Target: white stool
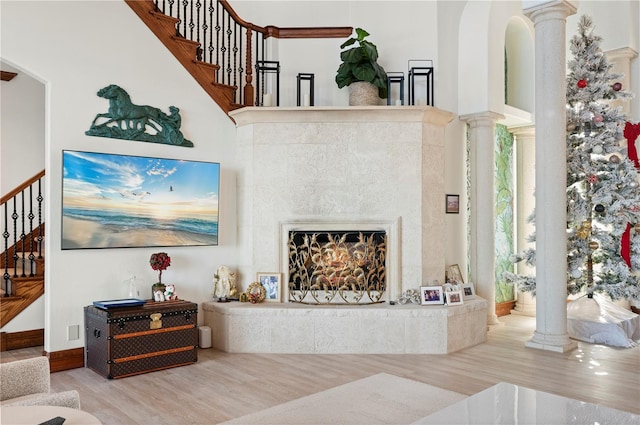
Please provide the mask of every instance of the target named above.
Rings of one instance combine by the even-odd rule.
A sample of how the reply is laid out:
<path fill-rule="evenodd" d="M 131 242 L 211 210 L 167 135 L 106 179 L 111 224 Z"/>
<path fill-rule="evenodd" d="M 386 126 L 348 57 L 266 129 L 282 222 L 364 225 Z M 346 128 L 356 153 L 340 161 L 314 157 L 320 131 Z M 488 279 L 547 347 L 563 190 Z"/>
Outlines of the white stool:
<path fill-rule="evenodd" d="M 202 348 L 211 348 L 212 344 L 211 339 L 211 328 L 208 326 L 200 326 L 199 329 L 199 347 Z"/>

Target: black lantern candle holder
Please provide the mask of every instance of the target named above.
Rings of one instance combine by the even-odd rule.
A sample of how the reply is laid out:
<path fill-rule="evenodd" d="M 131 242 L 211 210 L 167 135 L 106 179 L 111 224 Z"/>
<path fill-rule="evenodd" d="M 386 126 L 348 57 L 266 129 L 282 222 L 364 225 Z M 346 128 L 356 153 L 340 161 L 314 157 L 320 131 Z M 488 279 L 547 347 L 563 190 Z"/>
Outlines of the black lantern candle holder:
<path fill-rule="evenodd" d="M 399 86 L 398 87 L 398 98 L 393 98 L 399 100 L 399 105 L 405 105 L 405 91 L 404 89 L 405 77 L 403 72 L 387 72 L 387 90 L 388 94 L 387 99 L 387 105 L 397 105 L 396 101 L 392 101 L 392 90 L 395 85 Z"/>
<path fill-rule="evenodd" d="M 432 60 L 409 60 L 408 65 L 409 69 L 408 74 L 409 105 L 415 105 L 416 99 L 415 93 L 416 89 L 416 78 L 425 78 L 426 94 L 425 101 L 427 105 L 434 106 L 434 90 L 433 81 L 434 69 Z"/>
<path fill-rule="evenodd" d="M 264 98 L 266 86 L 265 81 L 265 77 L 268 75 L 275 75 L 275 83 L 272 84 L 274 90 L 276 101 L 275 106 L 279 106 L 279 102 L 280 98 L 279 94 L 280 70 L 280 66 L 279 61 L 256 61 L 257 81 L 257 92 L 256 105 L 264 106 Z M 265 105 L 270 106 L 272 105 Z"/>
<path fill-rule="evenodd" d="M 297 78 L 297 106 L 309 106 L 314 106 L 314 73 L 298 73 Z M 308 92 L 309 100 L 309 104 L 307 105 L 305 101 L 301 103 L 301 81 L 309 81 L 309 94 Z"/>

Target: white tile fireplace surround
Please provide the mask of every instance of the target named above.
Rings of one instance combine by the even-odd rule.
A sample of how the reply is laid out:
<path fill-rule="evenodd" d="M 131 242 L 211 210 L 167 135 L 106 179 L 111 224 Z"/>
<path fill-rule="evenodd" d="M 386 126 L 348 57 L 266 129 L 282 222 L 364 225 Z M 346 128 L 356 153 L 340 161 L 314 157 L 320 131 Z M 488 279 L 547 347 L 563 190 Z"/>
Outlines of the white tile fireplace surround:
<path fill-rule="evenodd" d="M 237 126 L 239 163 L 237 200 L 238 216 L 238 237 L 246 249 L 238 267 L 239 276 L 254 276 L 258 272 L 283 272 L 287 281 L 286 239 L 282 234 L 282 228 L 303 223 L 327 227 L 331 222 L 348 226 L 374 224 L 388 228 L 390 248 L 396 247 L 395 252 L 389 253 L 387 299 L 395 299 L 405 290 L 438 280 L 442 283 L 445 268 L 444 149 L 445 126 L 455 118 L 452 113 L 427 106 L 375 106 L 371 107 L 263 107 L 243 108 L 230 113 Z M 284 301 L 288 297 L 285 284 Z"/>
<path fill-rule="evenodd" d="M 243 108 L 229 113 L 237 124 L 238 180 L 237 202 L 238 214 L 238 237 L 245 250 L 238 262 L 238 275 L 251 279 L 258 272 L 283 272 L 283 301 L 288 302 L 288 266 L 287 231 L 291 229 L 314 230 L 384 230 L 387 235 L 388 250 L 386 263 L 387 289 L 382 301 L 396 300 L 406 289 L 414 289 L 437 280 L 442 282 L 445 268 L 444 147 L 445 126 L 455 118 L 452 113 L 427 106 L 376 107 L 263 107 Z M 227 314 L 246 316 L 274 315 L 286 319 L 286 327 L 292 336 L 308 332 L 294 316 L 332 316 L 348 327 L 369 314 L 387 323 L 395 311 L 412 318 L 406 329 L 420 330 L 418 324 L 429 316 L 440 316 L 436 326 L 444 326 L 446 335 L 466 335 L 470 324 L 464 320 L 452 320 L 452 312 L 486 311 L 486 301 L 459 309 L 427 313 L 428 306 L 396 309 L 386 303 L 369 306 L 316 306 L 279 304 L 255 308 L 234 306 L 231 312 L 215 311 L 219 321 Z M 236 337 L 240 329 L 212 324 L 219 334 L 213 337 L 226 341 Z M 472 345 L 485 340 L 487 327 L 475 313 L 470 316 L 479 323 L 479 335 L 468 340 Z M 394 326 L 383 326 L 378 338 L 393 340 Z M 448 352 L 446 336 L 434 351 L 423 346 L 418 352 Z M 255 342 L 256 353 L 268 345 Z M 363 309 L 357 314 L 345 313 L 345 309 Z M 348 347 L 346 341 L 336 341 L 337 346 Z M 226 318 L 223 323 L 240 323 Z M 352 345 L 353 352 L 363 349 Z"/>

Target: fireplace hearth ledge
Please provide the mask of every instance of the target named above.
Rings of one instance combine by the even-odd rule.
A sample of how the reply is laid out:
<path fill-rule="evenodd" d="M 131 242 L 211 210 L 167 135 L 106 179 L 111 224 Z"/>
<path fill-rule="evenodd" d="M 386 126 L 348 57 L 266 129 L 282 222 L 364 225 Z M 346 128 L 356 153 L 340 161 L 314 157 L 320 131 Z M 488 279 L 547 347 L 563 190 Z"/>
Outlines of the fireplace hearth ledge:
<path fill-rule="evenodd" d="M 447 354 L 485 342 L 487 335 L 487 301 L 478 297 L 457 306 L 390 305 L 386 303 L 367 305 L 310 305 L 295 303 L 270 303 L 254 304 L 233 302 L 229 303 L 203 302 L 204 324 L 212 329 L 212 344 L 215 349 L 231 353 L 348 354 Z"/>

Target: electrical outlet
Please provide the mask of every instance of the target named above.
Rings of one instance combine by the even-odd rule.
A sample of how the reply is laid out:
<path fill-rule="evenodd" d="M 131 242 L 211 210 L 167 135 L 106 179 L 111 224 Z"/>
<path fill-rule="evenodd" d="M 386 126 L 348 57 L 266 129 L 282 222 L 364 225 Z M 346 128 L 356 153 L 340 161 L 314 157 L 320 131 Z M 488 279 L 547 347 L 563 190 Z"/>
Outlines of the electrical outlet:
<path fill-rule="evenodd" d="M 68 341 L 77 340 L 79 339 L 79 325 L 72 325 L 68 326 Z"/>

